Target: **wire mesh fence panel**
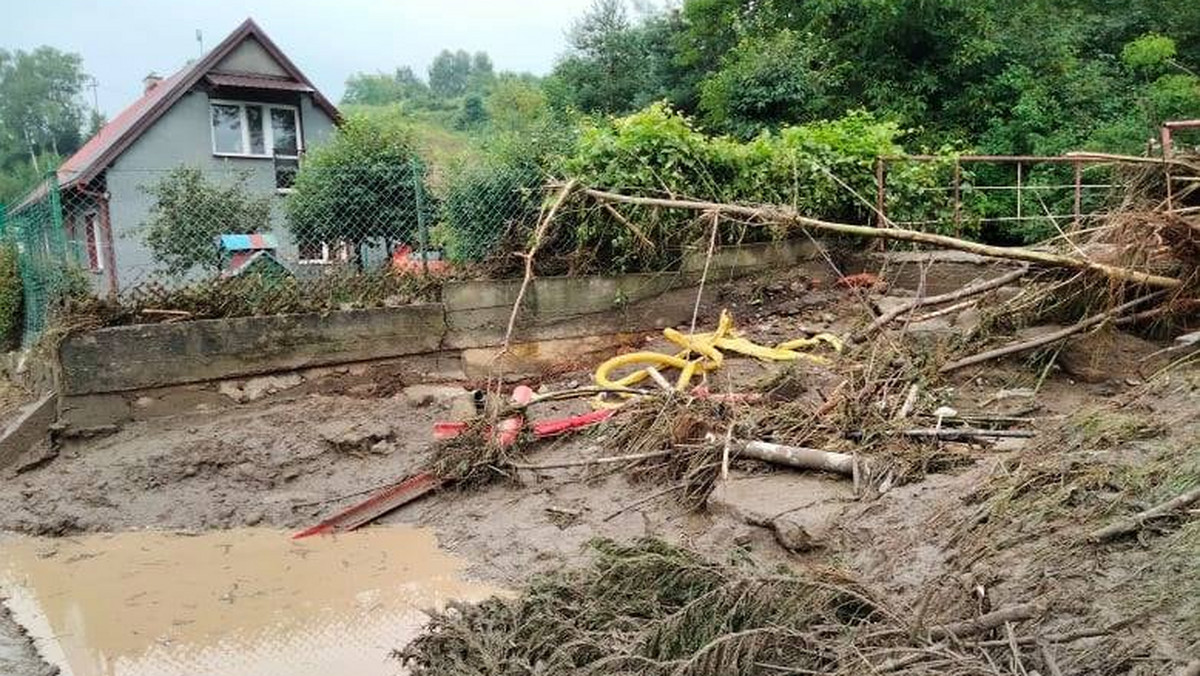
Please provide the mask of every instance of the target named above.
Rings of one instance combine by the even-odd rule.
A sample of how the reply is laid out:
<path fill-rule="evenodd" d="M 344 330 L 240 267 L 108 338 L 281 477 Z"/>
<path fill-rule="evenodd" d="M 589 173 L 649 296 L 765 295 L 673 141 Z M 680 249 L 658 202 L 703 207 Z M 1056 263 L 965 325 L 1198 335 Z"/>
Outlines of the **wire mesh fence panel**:
<path fill-rule="evenodd" d="M 25 342 L 36 340 L 58 311 L 70 304 L 75 312 L 103 310 L 125 318 L 159 319 L 267 314 L 398 305 L 429 298 L 438 281 L 453 276 L 504 276 L 538 218 L 543 199 L 545 177 L 531 168 L 461 166 L 432 181 L 425 165 L 415 157 L 401 164 L 310 168 L 253 160 L 158 170 L 108 170 L 96 178 L 61 174 L 50 178 L 6 210 L 3 235 L 19 252 L 25 311 Z"/>

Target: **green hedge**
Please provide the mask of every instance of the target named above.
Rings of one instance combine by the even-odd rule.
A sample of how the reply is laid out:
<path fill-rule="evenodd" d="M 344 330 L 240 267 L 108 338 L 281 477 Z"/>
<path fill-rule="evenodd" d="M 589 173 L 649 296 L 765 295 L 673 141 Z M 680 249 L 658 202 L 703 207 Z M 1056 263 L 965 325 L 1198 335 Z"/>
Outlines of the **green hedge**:
<path fill-rule="evenodd" d="M 16 348 L 20 343 L 23 321 L 23 286 L 20 274 L 18 254 L 15 244 L 8 241 L 0 242 L 0 348 L 7 350 Z"/>

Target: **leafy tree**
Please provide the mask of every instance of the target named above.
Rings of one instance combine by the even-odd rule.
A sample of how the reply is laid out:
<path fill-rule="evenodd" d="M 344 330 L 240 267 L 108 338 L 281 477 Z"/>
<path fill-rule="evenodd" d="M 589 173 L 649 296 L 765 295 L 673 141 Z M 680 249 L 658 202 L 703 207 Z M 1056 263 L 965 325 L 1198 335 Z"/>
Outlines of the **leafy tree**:
<path fill-rule="evenodd" d="M 460 96 L 466 92 L 472 72 L 472 56 L 467 52 L 461 49 L 456 51 L 444 50 L 434 59 L 429 68 L 429 85 L 431 90 L 435 95 L 445 98 Z"/>
<path fill-rule="evenodd" d="M 456 124 L 457 128 L 464 130 L 478 129 L 487 122 L 488 116 L 482 97 L 476 94 L 472 94 L 465 97 L 463 101 L 463 105 L 458 117 Z"/>
<path fill-rule="evenodd" d="M 493 127 L 500 131 L 512 131 L 529 128 L 538 122 L 548 113 L 547 104 L 547 97 L 536 78 L 519 76 L 510 74 L 502 74 L 492 87 L 484 103 L 487 115 Z"/>
<path fill-rule="evenodd" d="M 423 102 L 429 95 L 429 87 L 413 73 L 412 69 L 406 66 L 399 68 L 391 75 L 382 73 L 374 74 L 357 73 L 347 79 L 343 103 L 348 104 L 373 105 L 384 105 L 403 102 Z"/>
<path fill-rule="evenodd" d="M 289 229 L 301 245 L 344 242 L 358 253 L 358 265 L 363 266 L 363 245 L 369 242 L 413 241 L 417 235 L 419 207 L 425 210 L 420 217 L 427 218 L 432 214 L 433 204 L 418 186 L 424 182 L 424 168 L 416 159 L 412 129 L 397 115 L 351 115 L 345 120 L 332 141 L 310 151 L 297 176 L 293 192 L 285 203 Z"/>
<path fill-rule="evenodd" d="M 627 112 L 639 108 L 660 97 L 663 93 L 652 75 L 654 65 L 648 31 L 630 20 L 623 0 L 595 0 L 589 11 L 574 24 L 568 36 L 570 51 L 556 66 L 552 77 L 562 83 L 557 90 L 566 96 L 565 104 L 586 112 Z"/>
<path fill-rule="evenodd" d="M 47 152 L 62 155 L 71 153 L 80 145 L 85 111 L 79 94 L 88 77 L 82 72 L 82 61 L 80 55 L 61 52 L 50 47 L 40 47 L 30 52 L 0 50 L 0 124 L 4 129 L 2 136 L 23 149 L 32 164 L 39 170 L 38 155 Z"/>
<path fill-rule="evenodd" d="M 813 39 L 786 29 L 766 37 L 747 37 L 726 55 L 722 68 L 703 81 L 700 87 L 700 107 L 710 124 L 750 137 L 763 129 L 818 117 L 828 109 L 827 97 L 838 76 L 838 69 L 819 61 L 824 48 Z"/>
<path fill-rule="evenodd" d="M 143 225 L 143 238 L 156 260 L 169 275 L 182 275 L 197 267 L 213 271 L 220 268 L 220 254 L 216 241 L 219 234 L 260 232 L 270 228 L 271 196 L 253 194 L 246 186 L 248 175 L 242 174 L 227 183 L 211 180 L 196 166 L 180 166 L 153 184 L 141 187 L 154 201 L 147 220 Z"/>

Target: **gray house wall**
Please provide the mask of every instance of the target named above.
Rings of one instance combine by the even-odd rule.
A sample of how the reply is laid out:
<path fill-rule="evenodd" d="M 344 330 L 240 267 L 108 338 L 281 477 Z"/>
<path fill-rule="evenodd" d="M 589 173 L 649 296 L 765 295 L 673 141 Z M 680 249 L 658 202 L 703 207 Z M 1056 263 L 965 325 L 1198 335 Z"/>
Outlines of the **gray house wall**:
<path fill-rule="evenodd" d="M 231 52 L 216 65 L 215 70 L 282 76 L 286 76 L 287 72 L 283 69 L 257 40 L 253 38 L 249 38 Z"/>
<path fill-rule="evenodd" d="M 143 240 L 144 228 L 154 200 L 143 189 L 159 180 L 171 170 L 183 165 L 200 167 L 212 180 L 235 182 L 244 172 L 247 187 L 258 193 L 272 196 L 271 231 L 280 242 L 279 256 L 288 267 L 297 268 L 298 251 L 283 221 L 283 196 L 275 188 L 274 162 L 269 158 L 222 157 L 213 154 L 211 135 L 210 98 L 205 91 L 192 91 L 180 99 L 130 146 L 106 172 L 106 184 L 110 199 L 109 213 L 116 263 L 118 291 L 122 292 L 152 279 L 158 267 Z M 327 141 L 335 131 L 335 121 L 314 104 L 310 94 L 299 95 L 302 141 L 306 151 Z M 243 70 L 272 71 L 259 62 L 262 57 L 273 66 L 278 67 L 257 43 L 249 41 L 226 58 Z M 236 97 L 249 103 L 259 102 L 250 97 Z M 236 98 L 222 95 L 222 101 Z"/>

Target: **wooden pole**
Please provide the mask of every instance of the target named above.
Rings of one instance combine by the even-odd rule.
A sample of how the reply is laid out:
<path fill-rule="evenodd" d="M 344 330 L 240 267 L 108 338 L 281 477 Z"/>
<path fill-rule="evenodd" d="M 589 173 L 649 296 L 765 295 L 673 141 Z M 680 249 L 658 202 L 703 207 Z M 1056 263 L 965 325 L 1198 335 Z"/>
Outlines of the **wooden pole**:
<path fill-rule="evenodd" d="M 783 445 L 759 441 L 748 441 L 737 444 L 739 456 L 797 468 L 831 472 L 851 476 L 854 472 L 854 457 L 851 455 L 808 448 Z"/>
<path fill-rule="evenodd" d="M 847 235 L 919 243 L 996 258 L 1024 261 L 1037 264 L 1093 271 L 1113 279 L 1162 288 L 1179 288 L 1183 283 L 1177 279 L 1040 250 L 1017 247 L 1002 247 L 977 243 L 947 236 L 899 228 L 880 228 L 831 222 L 799 215 L 795 210 L 787 207 L 757 207 L 690 200 L 632 196 L 586 188 L 583 192 L 596 199 L 629 204 L 710 212 L 715 211 L 785 225 L 791 225 Z"/>
<path fill-rule="evenodd" d="M 976 284 L 972 284 L 949 293 L 932 296 L 920 297 L 899 306 L 883 314 L 864 330 L 856 334 L 851 338 L 851 342 L 860 342 L 873 334 L 900 316 L 917 308 L 949 302 L 971 297 L 1005 285 L 1018 279 L 1028 272 L 1028 267 L 1023 267 L 992 279 Z"/>
<path fill-rule="evenodd" d="M 965 367 L 1043 346 L 1073 335 L 1123 313 L 1137 306 L 1166 294 L 1165 289 L 1122 304 L 1107 311 L 1087 318 L 1068 327 L 1025 341 L 1018 342 L 983 352 L 943 365 L 938 372 L 944 374 Z"/>

